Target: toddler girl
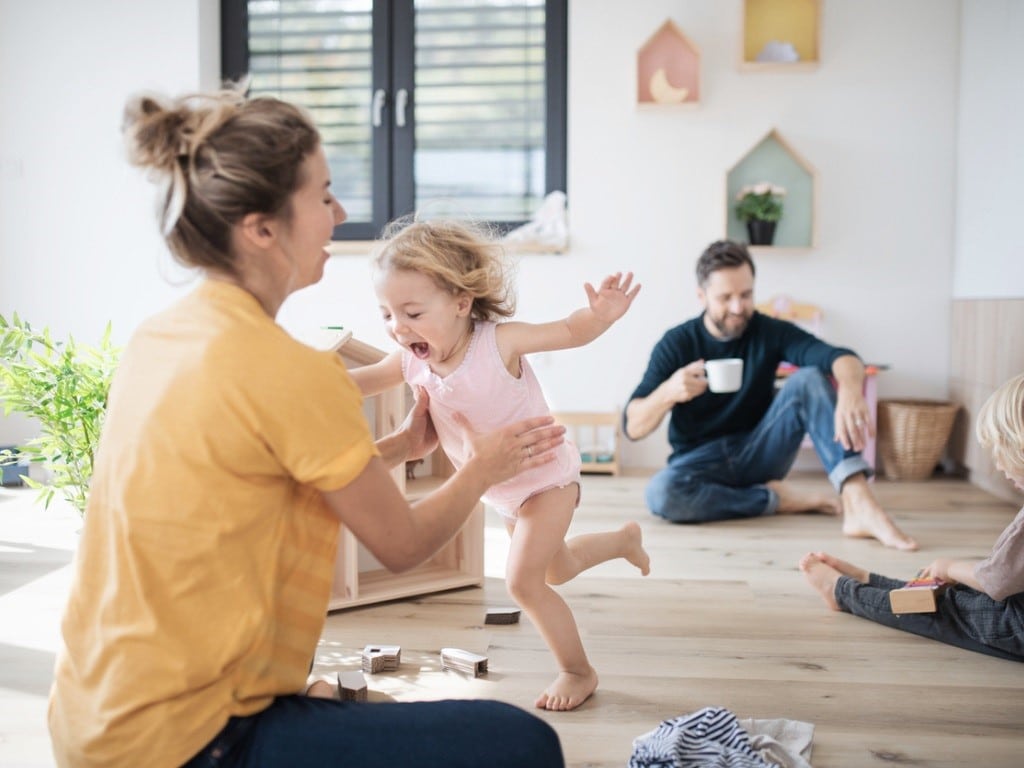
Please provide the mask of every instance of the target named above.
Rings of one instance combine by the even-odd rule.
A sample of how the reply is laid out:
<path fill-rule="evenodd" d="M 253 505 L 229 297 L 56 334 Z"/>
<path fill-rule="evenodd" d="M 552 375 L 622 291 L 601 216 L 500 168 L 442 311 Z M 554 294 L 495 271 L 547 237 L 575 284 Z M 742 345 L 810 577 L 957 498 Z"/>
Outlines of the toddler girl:
<path fill-rule="evenodd" d="M 500 246 L 469 225 L 452 221 L 395 222 L 373 261 L 374 284 L 388 332 L 401 348 L 378 363 L 352 370 L 353 377 L 366 397 L 405 382 L 428 393 L 430 414 L 441 446 L 457 469 L 467 457 L 455 413 L 463 415 L 474 431 L 488 431 L 499 425 L 550 412 L 526 356 L 531 353 L 579 347 L 597 338 L 627 311 L 641 286 L 632 286 L 632 273 L 610 275 L 596 288 L 584 283 L 589 305 L 549 323 L 497 322 L 514 314 L 514 299 Z M 587 658 L 571 610 L 551 585 L 564 583 L 590 567 L 623 556 L 646 576 L 650 565 L 637 522 L 629 522 L 619 530 L 564 538 L 579 500 L 580 455 L 569 442 L 561 446 L 556 459 L 489 488 L 482 499 L 502 514 L 511 537 L 506 576 L 509 593 L 532 620 L 556 658 L 560 671 L 553 683 L 536 699 L 536 706 L 550 710 L 571 710 L 586 700 L 597 687 L 598 677 Z"/>

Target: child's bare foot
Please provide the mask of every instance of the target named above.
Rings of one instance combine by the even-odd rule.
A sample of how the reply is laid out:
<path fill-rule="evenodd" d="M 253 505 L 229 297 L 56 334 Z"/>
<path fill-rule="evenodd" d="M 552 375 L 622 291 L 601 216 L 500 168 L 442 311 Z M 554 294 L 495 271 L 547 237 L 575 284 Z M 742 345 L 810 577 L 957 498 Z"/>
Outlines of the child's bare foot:
<path fill-rule="evenodd" d="M 822 561 L 816 553 L 806 553 L 799 562 L 799 567 L 808 582 L 821 596 L 829 607 L 836 612 L 840 609 L 834 595 L 836 583 L 841 573 L 833 567 Z"/>
<path fill-rule="evenodd" d="M 624 556 L 631 563 L 638 568 L 643 576 L 647 576 L 650 571 L 650 558 L 642 544 L 642 531 L 638 523 L 634 521 L 629 521 L 621 529 L 627 538 L 627 548 Z"/>
<path fill-rule="evenodd" d="M 899 529 L 873 496 L 863 475 L 858 475 L 847 480 L 842 488 L 843 518 L 842 530 L 844 535 L 857 538 L 874 538 L 880 541 L 883 545 L 905 551 L 912 551 L 918 548 L 917 542 Z"/>
<path fill-rule="evenodd" d="M 536 707 L 553 711 L 568 711 L 576 708 L 589 698 L 597 688 L 598 678 L 596 671 L 591 666 L 588 672 L 582 675 L 561 671 L 554 681 L 538 698 L 535 703 Z"/>
<path fill-rule="evenodd" d="M 868 571 L 824 552 L 815 552 L 814 555 L 822 562 L 838 571 L 841 574 L 849 577 L 863 584 L 868 584 L 870 576 Z"/>
<path fill-rule="evenodd" d="M 775 514 L 792 514 L 816 512 L 832 515 L 838 515 L 841 511 L 840 501 L 831 492 L 813 491 L 800 491 L 784 481 L 768 481 L 765 486 L 777 494 L 779 501 Z"/>

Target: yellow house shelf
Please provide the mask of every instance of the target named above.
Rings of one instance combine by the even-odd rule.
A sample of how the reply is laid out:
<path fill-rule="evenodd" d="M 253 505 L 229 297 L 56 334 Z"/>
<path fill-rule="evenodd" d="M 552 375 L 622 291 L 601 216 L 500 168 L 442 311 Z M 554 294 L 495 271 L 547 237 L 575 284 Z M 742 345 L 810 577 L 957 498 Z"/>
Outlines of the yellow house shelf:
<path fill-rule="evenodd" d="M 822 6 L 821 0 L 743 0 L 743 30 L 740 55 L 740 69 L 746 71 L 807 71 L 817 69 L 820 58 L 820 37 Z"/>

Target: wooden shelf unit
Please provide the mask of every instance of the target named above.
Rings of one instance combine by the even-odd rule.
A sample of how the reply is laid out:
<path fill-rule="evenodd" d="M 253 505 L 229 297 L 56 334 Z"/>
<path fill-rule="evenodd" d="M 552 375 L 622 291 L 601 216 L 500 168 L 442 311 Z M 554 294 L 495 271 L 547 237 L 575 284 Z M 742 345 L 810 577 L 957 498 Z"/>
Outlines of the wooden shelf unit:
<path fill-rule="evenodd" d="M 822 0 L 743 0 L 743 29 L 740 54 L 740 69 L 744 71 L 812 71 L 818 67 L 820 55 Z"/>
<path fill-rule="evenodd" d="M 781 186 L 787 191 L 783 201 L 783 215 L 777 226 L 772 246 L 752 246 L 757 251 L 803 251 L 816 247 L 816 203 L 817 173 L 813 166 L 808 162 L 773 128 L 763 137 L 728 171 L 726 176 L 725 223 L 726 237 L 734 241 L 748 242 L 748 233 L 745 225 L 735 214 L 736 196 L 742 187 L 763 182 Z"/>
<path fill-rule="evenodd" d="M 699 48 L 672 20 L 666 20 L 662 26 L 650 37 L 637 53 L 637 105 L 668 106 L 672 105 L 693 106 L 699 104 L 701 96 L 701 56 Z"/>
<path fill-rule="evenodd" d="M 558 423 L 567 428 L 567 439 L 572 441 L 581 453 L 581 472 L 617 475 L 620 470 L 620 461 L 619 450 L 621 433 L 620 428 L 621 415 L 617 412 L 557 412 L 552 414 Z"/>
<path fill-rule="evenodd" d="M 468 586 L 478 586 L 483 583 L 484 511 L 482 504 L 478 504 L 466 523 L 451 541 L 436 554 L 418 567 L 400 574 L 390 572 L 342 525 L 333 583 L 328 609 L 332 611 Z M 364 410 L 375 437 L 391 432 L 403 421 L 411 401 L 411 394 L 405 384 L 365 400 Z M 417 468 L 423 476 L 407 482 L 405 465 L 397 467 L 390 472 L 396 484 L 410 501 L 423 497 L 441 485 L 455 470 L 439 449 Z M 356 339 L 348 339 L 338 350 L 347 366 L 352 368 L 378 361 L 385 356 L 384 352 Z"/>

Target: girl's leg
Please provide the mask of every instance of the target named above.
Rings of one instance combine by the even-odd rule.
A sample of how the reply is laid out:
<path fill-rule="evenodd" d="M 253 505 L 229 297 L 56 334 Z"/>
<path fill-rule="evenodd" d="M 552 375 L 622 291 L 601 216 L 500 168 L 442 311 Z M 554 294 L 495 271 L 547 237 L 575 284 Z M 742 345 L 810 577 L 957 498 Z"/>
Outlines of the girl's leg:
<path fill-rule="evenodd" d="M 549 490 L 532 497 L 519 509 L 517 519 L 511 529 L 511 542 L 507 566 L 507 585 L 510 595 L 528 615 L 553 653 L 560 670 L 558 677 L 535 701 L 537 707 L 552 710 L 570 710 L 582 704 L 596 689 L 598 681 L 596 672 L 589 663 L 571 610 L 559 594 L 547 584 L 546 575 L 551 562 L 565 545 L 564 540 L 573 512 L 577 490 L 575 486 Z"/>
<path fill-rule="evenodd" d="M 598 533 L 578 535 L 570 539 L 557 551 L 548 567 L 546 574 L 546 583 L 556 585 L 566 583 L 582 572 L 601 563 L 618 558 L 624 558 L 637 567 L 644 576 L 648 575 L 650 570 L 650 559 L 642 543 L 642 532 L 638 523 L 630 521 L 617 530 Z"/>
<path fill-rule="evenodd" d="M 524 765 L 562 768 L 564 763 L 557 735 L 544 721 L 520 709 L 497 701 L 450 701 L 403 703 L 342 702 L 299 696 L 278 697 L 266 710 L 248 717 L 232 718 L 224 729 L 184 767 L 254 768 L 271 765 L 281 768 L 315 768 L 319 766 L 358 766 L 362 768 L 476 768 L 483 765 L 516 768 Z"/>

